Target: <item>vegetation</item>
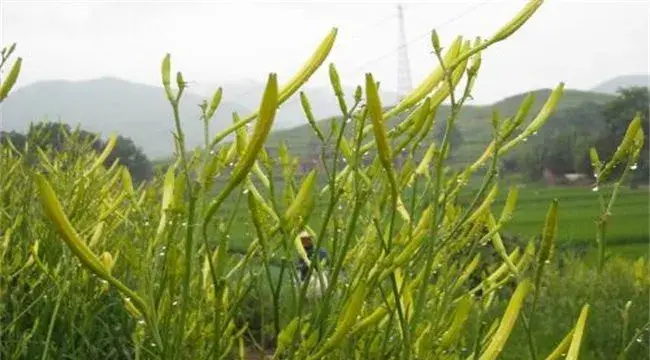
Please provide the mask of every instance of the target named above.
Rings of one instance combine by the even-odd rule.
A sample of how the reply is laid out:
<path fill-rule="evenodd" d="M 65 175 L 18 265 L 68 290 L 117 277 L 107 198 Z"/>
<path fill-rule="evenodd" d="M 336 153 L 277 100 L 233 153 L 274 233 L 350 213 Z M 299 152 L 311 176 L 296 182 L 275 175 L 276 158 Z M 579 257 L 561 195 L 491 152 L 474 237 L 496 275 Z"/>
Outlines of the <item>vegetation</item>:
<path fill-rule="evenodd" d="M 540 110 L 551 93 L 552 89 L 544 89 L 509 97 L 488 106 L 465 104 L 457 113 L 457 121 L 452 129 L 456 128 L 461 137 L 462 146 L 456 148 L 453 155 L 448 162 L 450 166 L 462 168 L 473 163 L 477 154 L 482 152 L 492 139 L 493 133 L 491 122 L 493 112 L 498 112 L 501 116 L 508 117 L 515 116 L 523 100 L 527 97 L 533 98 L 530 110 L 524 121 L 530 121 L 534 115 Z M 291 129 L 276 131 L 270 135 L 268 142 L 269 152 L 283 142 L 299 156 L 303 157 L 311 156 L 315 153 L 313 145 L 319 142 L 310 125 L 306 124 Z M 556 114 L 567 108 L 579 108 L 586 103 L 602 104 L 615 99 L 613 95 L 568 89 L 564 89 L 563 94 L 556 106 Z M 441 103 L 436 112 L 436 119 L 446 119 L 450 114 L 450 107 L 446 103 Z M 340 117 L 334 117 L 317 122 L 321 128 L 327 129 L 332 126 L 331 121 L 340 121 Z M 423 143 L 439 140 L 439 132 L 431 131 L 425 135 Z M 389 127 L 394 126 L 404 120 L 403 114 L 399 114 L 394 117 L 386 120 Z M 522 144 L 513 150 L 514 154 L 526 149 L 526 144 Z M 435 124 L 444 129 L 444 120 Z M 554 116 L 547 123 L 553 123 Z M 319 115 L 318 111 L 314 113 L 315 117 Z"/>
<path fill-rule="evenodd" d="M 75 141 L 71 144 L 65 140 L 73 135 L 73 131 L 68 124 L 60 123 L 41 122 L 31 126 L 26 135 L 14 131 L 10 132 L 0 132 L 0 140 L 6 147 L 10 144 L 26 158 L 37 162 L 37 149 L 51 149 L 57 152 L 63 152 L 78 151 Z M 154 170 L 151 162 L 139 147 L 129 138 L 118 136 L 115 141 L 115 145 L 104 161 L 104 165 L 108 167 L 117 161 L 128 169 L 133 180 L 139 183 L 148 180 L 152 179 Z M 90 144 L 90 148 L 98 154 L 107 144 L 101 140 L 99 135 L 91 133 L 82 129 L 75 129 L 74 134 L 75 138 L 78 142 Z M 27 139 L 30 139 L 28 147 Z M 67 148 L 70 144 L 73 148 Z"/>
<path fill-rule="evenodd" d="M 592 174 L 589 150 L 593 144 L 600 154 L 608 157 L 612 156 L 625 133 L 630 119 L 637 113 L 641 113 L 641 123 L 645 133 L 649 130 L 649 118 L 648 109 L 650 108 L 648 87 L 621 88 L 617 97 L 604 103 L 589 102 L 559 111 L 551 117 L 545 127 L 535 136 L 530 138 L 527 146 L 503 161 L 509 170 L 525 172 L 533 181 L 541 178 L 543 169 L 548 169 L 557 174 L 576 173 Z M 632 178 L 634 183 L 648 182 L 648 138 L 644 142 L 642 152 Z"/>
<path fill-rule="evenodd" d="M 279 146 L 273 156 L 265 147 L 278 109 L 300 89 L 328 56 L 338 33 L 334 28 L 294 78 L 282 87 L 270 73 L 258 111 L 245 117 L 234 114 L 232 126 L 211 136 L 211 121 L 220 108 L 222 89 L 200 104 L 204 148 L 189 150 L 179 112 L 186 84 L 180 71 L 173 82 L 169 53 L 161 63 L 161 78 L 174 120 L 175 159 L 150 181 L 138 184 L 123 163 L 108 161 L 119 141 L 112 135 L 98 154 L 81 129 L 71 130 L 62 142 L 38 142 L 39 137 L 29 134 L 21 151 L 9 138 L 0 149 L 0 230 L 0 354 L 2 358 L 249 359 L 267 351 L 273 359 L 388 359 L 605 358 L 636 359 L 649 349 L 637 340 L 647 335 L 650 324 L 642 302 L 650 296 L 648 259 L 629 260 L 607 256 L 611 219 L 643 147 L 645 134 L 640 113 L 628 120 L 625 134 L 611 157 L 591 148 L 590 157 L 598 188 L 594 204 L 601 203 L 595 228 L 597 251 L 592 262 L 558 256 L 558 235 L 565 206 L 555 198 L 548 199 L 537 222 L 539 236 L 524 240 L 506 238 L 503 233 L 517 215 L 519 191 L 515 185 L 504 192 L 499 160 L 543 127 L 556 108 L 565 88 L 561 82 L 538 109 L 532 95 L 525 97 L 512 117 L 491 116 L 492 142 L 463 169 L 449 167 L 452 133 L 480 69 L 482 51 L 516 33 L 543 3 L 533 0 L 491 38 L 473 41 L 459 37 L 443 49 L 434 30 L 431 41 L 440 65 L 410 94 L 394 107 L 384 108 L 372 73 L 347 102 L 334 64 L 329 65 L 330 81 L 342 115 L 327 129 L 315 121 L 306 94 L 298 93 L 311 129 L 321 143 L 320 167 L 304 172 L 298 171 L 299 160 L 287 146 Z M 327 246 L 332 252 L 328 263 L 307 257 L 297 235 L 305 229 L 316 236 L 316 247 Z M 0 102 L 8 95 L 22 67 L 19 57 L 0 86 Z M 247 248 L 233 252 L 234 228 L 248 227 Z M 308 281 L 299 281 L 295 258 L 309 263 Z M 321 297 L 308 297 L 308 288 L 328 278 Z M 427 140 L 440 122 L 445 124 L 440 142 Z M 14 46 L 2 51 L 3 67 Z M 447 114 L 439 111 L 444 100 L 451 102 Z M 500 193 L 507 193 L 501 206 L 497 201 Z"/>

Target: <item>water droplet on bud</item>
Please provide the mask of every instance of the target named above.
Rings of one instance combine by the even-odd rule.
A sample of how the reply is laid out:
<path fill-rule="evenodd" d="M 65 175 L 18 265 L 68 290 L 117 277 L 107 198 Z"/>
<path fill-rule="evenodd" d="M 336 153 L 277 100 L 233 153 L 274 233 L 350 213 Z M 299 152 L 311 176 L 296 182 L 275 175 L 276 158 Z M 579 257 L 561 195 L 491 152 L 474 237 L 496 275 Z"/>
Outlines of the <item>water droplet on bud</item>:
<path fill-rule="evenodd" d="M 599 190 L 599 186 L 594 186 L 592 189 L 593 192 L 598 192 Z"/>

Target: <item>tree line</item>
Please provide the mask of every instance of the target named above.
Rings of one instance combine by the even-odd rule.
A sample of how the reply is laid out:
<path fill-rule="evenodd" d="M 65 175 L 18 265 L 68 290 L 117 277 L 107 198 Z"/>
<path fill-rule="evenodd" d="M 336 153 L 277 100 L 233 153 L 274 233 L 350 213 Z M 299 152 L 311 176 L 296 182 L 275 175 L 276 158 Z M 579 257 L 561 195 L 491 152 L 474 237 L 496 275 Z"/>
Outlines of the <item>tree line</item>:
<path fill-rule="evenodd" d="M 629 124 L 636 114 L 640 112 L 644 134 L 649 134 L 649 96 L 648 87 L 629 87 L 619 89 L 616 97 L 606 103 L 586 102 L 574 107 L 559 110 L 552 116 L 538 134 L 529 138 L 527 145 L 502 160 L 502 166 L 505 171 L 525 174 L 531 181 L 540 180 L 545 168 L 556 174 L 578 173 L 591 174 L 592 170 L 589 154 L 590 147 L 594 147 L 602 159 L 611 158 L 624 135 Z M 641 156 L 631 177 L 632 182 L 636 184 L 649 181 L 648 137 L 646 135 Z M 624 169 L 620 166 L 615 170 L 619 173 Z"/>
<path fill-rule="evenodd" d="M 100 153 L 107 143 L 97 134 L 79 128 L 73 129 L 69 124 L 54 122 L 40 122 L 31 125 L 25 134 L 14 131 L 8 132 L 4 131 L 0 132 L 0 144 L 7 146 L 10 141 L 14 148 L 25 156 L 27 160 L 34 159 L 36 148 L 50 149 L 56 152 L 69 151 L 84 151 L 91 150 Z M 119 135 L 116 144 L 104 163 L 107 167 L 118 161 L 129 170 L 134 182 L 138 183 L 152 179 L 154 175 L 154 167 L 152 163 L 144 153 L 142 149 L 136 145 L 132 139 Z M 75 134 L 75 143 L 83 143 L 88 147 L 80 147 L 66 148 L 70 143 L 66 140 Z"/>

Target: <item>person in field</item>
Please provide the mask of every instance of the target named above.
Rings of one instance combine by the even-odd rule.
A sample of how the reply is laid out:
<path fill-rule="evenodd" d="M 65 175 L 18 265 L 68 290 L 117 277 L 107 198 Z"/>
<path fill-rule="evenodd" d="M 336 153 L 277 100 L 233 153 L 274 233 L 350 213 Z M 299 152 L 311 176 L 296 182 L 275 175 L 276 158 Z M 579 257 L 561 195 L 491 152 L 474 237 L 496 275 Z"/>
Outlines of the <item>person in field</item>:
<path fill-rule="evenodd" d="M 299 272 L 301 286 L 303 282 L 308 281 L 307 298 L 318 298 L 322 296 L 328 285 L 328 271 L 322 266 L 320 268 L 322 277 L 313 268 L 309 281 L 307 278 L 309 266 L 302 258 L 300 258 L 297 265 Z M 322 265 L 325 265 L 329 259 L 329 253 L 323 248 L 316 249 L 314 244 L 312 235 L 306 231 L 302 231 L 300 235 L 301 243 L 309 259 L 313 259 L 314 252 L 317 252 L 316 260 Z"/>

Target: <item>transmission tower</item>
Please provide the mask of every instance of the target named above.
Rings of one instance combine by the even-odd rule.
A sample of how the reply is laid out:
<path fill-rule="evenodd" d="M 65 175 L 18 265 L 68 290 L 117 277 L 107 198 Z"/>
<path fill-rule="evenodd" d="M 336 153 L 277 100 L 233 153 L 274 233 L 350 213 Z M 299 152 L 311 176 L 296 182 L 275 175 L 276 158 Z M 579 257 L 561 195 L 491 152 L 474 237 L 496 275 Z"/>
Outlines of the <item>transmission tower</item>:
<path fill-rule="evenodd" d="M 411 77 L 410 64 L 408 56 L 407 42 L 405 28 L 403 12 L 403 7 L 400 3 L 397 7 L 398 13 L 399 30 L 398 35 L 398 50 L 397 89 L 399 98 L 401 99 L 409 93 L 412 89 L 412 81 Z"/>

